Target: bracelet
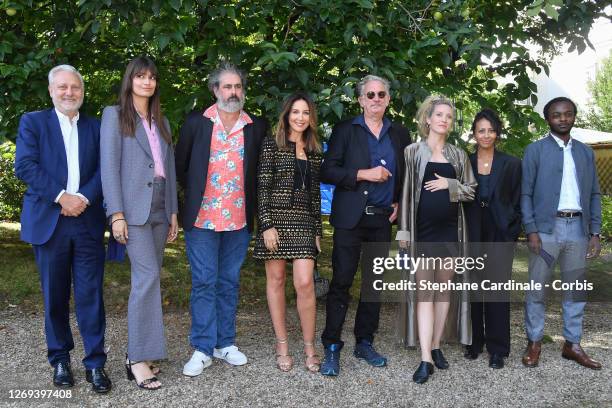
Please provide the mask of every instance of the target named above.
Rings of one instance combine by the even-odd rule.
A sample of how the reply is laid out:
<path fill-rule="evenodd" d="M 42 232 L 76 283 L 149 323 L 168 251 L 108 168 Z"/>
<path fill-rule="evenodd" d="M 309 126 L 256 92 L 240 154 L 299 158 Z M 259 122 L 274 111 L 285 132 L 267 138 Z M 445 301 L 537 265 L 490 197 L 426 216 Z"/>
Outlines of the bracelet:
<path fill-rule="evenodd" d="M 119 218 L 111 222 L 111 227 L 115 222 L 120 221 L 125 221 L 125 218 Z"/>

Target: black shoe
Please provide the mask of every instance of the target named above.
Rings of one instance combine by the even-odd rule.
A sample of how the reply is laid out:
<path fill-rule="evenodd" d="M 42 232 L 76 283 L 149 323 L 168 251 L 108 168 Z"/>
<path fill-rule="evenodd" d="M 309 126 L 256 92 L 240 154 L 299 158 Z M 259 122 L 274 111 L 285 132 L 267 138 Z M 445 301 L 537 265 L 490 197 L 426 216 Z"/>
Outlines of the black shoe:
<path fill-rule="evenodd" d="M 439 369 L 447 369 L 449 368 L 449 364 L 445 358 L 441 350 L 439 349 L 435 349 L 431 351 L 432 358 L 436 367 Z"/>
<path fill-rule="evenodd" d="M 500 369 L 504 367 L 504 359 L 502 355 L 494 353 L 490 355 L 489 363 L 489 367 L 495 369 Z"/>
<path fill-rule="evenodd" d="M 138 383 L 134 374 L 132 370 L 132 365 L 139 363 L 139 362 L 130 361 L 126 352 L 126 361 L 125 366 L 127 375 L 127 379 L 130 381 L 134 380 L 139 388 L 147 390 L 157 390 L 161 388 L 161 385 L 154 387 L 148 387 L 148 385 L 159 380 L 154 376 L 150 378 L 145 379 L 139 383 Z"/>
<path fill-rule="evenodd" d="M 69 362 L 59 362 L 54 366 L 53 383 L 56 387 L 65 388 L 74 386 L 74 380 L 73 375 L 71 370 L 71 366 Z"/>
<path fill-rule="evenodd" d="M 428 380 L 429 376 L 433 374 L 434 371 L 433 366 L 430 362 L 422 361 L 417 369 L 413 375 L 413 381 L 418 384 L 423 384 Z"/>
<path fill-rule="evenodd" d="M 473 360 L 477 359 L 479 355 L 482 351 L 480 351 L 480 352 L 470 346 L 466 346 L 464 356 L 466 359 Z"/>
<path fill-rule="evenodd" d="M 104 368 L 96 368 L 92 369 L 86 369 L 86 381 L 92 384 L 92 388 L 94 392 L 99 393 L 106 393 L 110 391 L 112 387 L 112 383 L 105 372 Z"/>

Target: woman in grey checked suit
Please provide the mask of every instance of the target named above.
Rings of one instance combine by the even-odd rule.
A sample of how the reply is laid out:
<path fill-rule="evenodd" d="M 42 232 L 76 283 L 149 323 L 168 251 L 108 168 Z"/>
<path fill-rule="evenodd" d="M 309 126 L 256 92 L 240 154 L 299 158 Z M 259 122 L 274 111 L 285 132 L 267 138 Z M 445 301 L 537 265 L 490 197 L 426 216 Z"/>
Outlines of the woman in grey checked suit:
<path fill-rule="evenodd" d="M 167 119 L 161 115 L 156 66 L 148 57 L 137 57 L 129 63 L 123 77 L 118 106 L 109 106 L 104 109 L 101 128 L 101 175 L 106 211 L 111 223 L 113 236 L 120 244 L 126 244 L 131 264 L 131 289 L 128 306 L 128 352 L 126 358 L 126 369 L 129 380 L 134 379 L 140 388 L 151 390 L 160 388 L 161 384 L 155 376 L 160 371 L 150 364 L 152 360 L 163 359 L 167 357 L 162 314 L 160 287 L 160 274 L 165 243 L 176 239 L 178 229 L 177 218 L 177 200 L 174 156 L 171 133 Z"/>

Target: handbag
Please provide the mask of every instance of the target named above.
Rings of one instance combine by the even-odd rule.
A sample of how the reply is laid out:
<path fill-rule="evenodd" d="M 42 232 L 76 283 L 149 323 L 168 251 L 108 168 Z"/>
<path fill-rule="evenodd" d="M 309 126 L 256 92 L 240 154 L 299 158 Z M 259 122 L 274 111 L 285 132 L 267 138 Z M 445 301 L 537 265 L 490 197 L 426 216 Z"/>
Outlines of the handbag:
<path fill-rule="evenodd" d="M 321 276 L 318 270 L 317 261 L 316 259 L 315 262 L 313 276 L 315 288 L 315 294 L 316 298 L 321 298 L 326 296 L 329 290 L 329 280 L 326 278 Z"/>

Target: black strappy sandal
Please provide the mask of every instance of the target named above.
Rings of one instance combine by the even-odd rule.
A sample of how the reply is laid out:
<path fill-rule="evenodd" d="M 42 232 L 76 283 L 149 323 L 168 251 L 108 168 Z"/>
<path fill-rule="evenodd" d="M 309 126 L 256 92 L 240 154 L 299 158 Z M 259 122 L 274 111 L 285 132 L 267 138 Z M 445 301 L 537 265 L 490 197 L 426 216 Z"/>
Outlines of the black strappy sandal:
<path fill-rule="evenodd" d="M 139 388 L 147 390 L 157 390 L 161 388 L 161 385 L 154 387 L 148 387 L 146 386 L 152 383 L 158 381 L 157 377 L 154 376 L 150 378 L 144 379 L 141 383 L 136 382 L 136 378 L 132 371 L 132 367 L 134 364 L 141 363 L 138 361 L 130 361 L 126 353 L 126 361 L 125 365 L 127 377 L 128 381 L 134 380 Z"/>

